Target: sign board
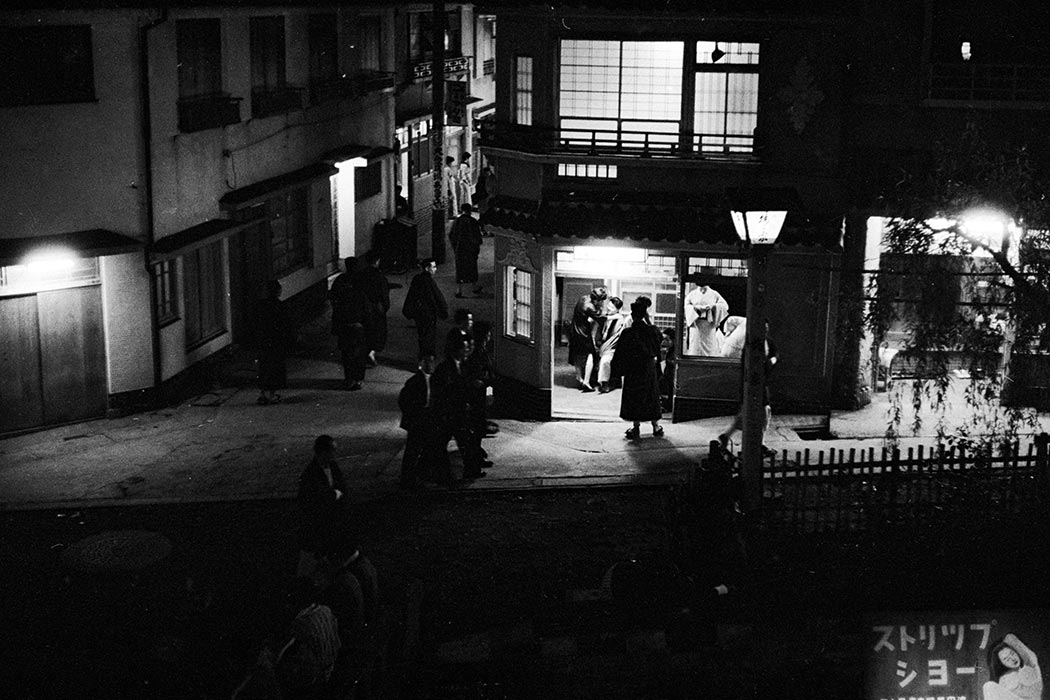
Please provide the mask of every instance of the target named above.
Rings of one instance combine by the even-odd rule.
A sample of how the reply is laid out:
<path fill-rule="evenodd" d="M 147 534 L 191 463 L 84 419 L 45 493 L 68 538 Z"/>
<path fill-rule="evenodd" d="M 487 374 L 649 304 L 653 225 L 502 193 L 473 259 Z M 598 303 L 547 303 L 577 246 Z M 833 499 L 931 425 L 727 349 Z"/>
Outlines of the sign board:
<path fill-rule="evenodd" d="M 467 113 L 466 104 L 468 83 L 465 81 L 445 81 L 445 99 L 446 125 L 453 126 L 467 126 Z"/>
<path fill-rule="evenodd" d="M 1043 682 L 1040 661 L 1050 661 L 1050 610 L 1009 610 L 1005 611 L 924 612 L 873 614 L 866 620 L 864 632 L 867 700 L 1040 700 L 1043 696 Z"/>

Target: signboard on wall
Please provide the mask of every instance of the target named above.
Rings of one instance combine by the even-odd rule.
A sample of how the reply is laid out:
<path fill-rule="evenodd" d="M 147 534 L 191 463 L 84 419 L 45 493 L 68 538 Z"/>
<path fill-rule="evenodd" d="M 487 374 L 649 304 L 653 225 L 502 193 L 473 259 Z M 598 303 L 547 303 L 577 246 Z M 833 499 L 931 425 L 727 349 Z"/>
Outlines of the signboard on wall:
<path fill-rule="evenodd" d="M 989 611 L 892 613 L 870 616 L 865 625 L 866 700 L 1039 700 L 1044 697 L 1040 661 L 1050 660 L 1050 610 Z"/>
<path fill-rule="evenodd" d="M 467 89 L 468 83 L 464 81 L 446 81 L 445 86 L 445 97 L 446 125 L 453 126 L 467 126 Z"/>

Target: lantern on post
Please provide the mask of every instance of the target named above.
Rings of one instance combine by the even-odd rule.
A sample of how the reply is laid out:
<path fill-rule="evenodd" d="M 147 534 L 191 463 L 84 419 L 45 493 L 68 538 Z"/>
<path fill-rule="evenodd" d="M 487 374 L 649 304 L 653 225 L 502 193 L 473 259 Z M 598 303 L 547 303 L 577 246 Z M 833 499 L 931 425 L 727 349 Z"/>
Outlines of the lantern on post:
<path fill-rule="evenodd" d="M 760 506 L 762 492 L 762 463 L 763 449 L 762 438 L 766 423 L 765 376 L 766 348 L 766 314 L 765 305 L 768 277 L 768 256 L 780 233 L 787 215 L 787 209 L 758 208 L 764 197 L 738 196 L 731 211 L 731 217 L 737 234 L 747 252 L 748 269 L 746 315 L 747 320 L 743 371 L 744 381 L 742 395 L 743 432 L 741 455 L 741 477 L 743 484 L 743 505 L 745 512 L 752 513 Z"/>

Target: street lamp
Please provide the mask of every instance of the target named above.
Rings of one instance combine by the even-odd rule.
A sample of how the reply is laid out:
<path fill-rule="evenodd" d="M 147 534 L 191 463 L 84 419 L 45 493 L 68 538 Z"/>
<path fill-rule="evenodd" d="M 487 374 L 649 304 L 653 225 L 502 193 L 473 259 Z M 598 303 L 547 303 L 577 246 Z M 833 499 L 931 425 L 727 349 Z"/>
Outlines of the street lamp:
<path fill-rule="evenodd" d="M 743 423 L 742 427 L 741 476 L 743 483 L 743 505 L 746 513 L 754 512 L 760 504 L 762 493 L 762 439 L 765 420 L 765 371 L 766 349 L 765 297 L 768 277 L 768 256 L 781 231 L 787 214 L 787 210 L 758 210 L 733 208 L 731 215 L 736 232 L 748 253 L 748 270 L 744 364 L 744 382 L 742 400 Z"/>

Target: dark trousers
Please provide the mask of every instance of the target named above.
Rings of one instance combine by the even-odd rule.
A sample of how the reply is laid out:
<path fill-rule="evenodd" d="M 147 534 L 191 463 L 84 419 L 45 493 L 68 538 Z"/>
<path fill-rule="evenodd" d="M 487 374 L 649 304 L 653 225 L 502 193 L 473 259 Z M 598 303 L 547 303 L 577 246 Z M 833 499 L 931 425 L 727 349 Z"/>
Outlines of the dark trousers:
<path fill-rule="evenodd" d="M 451 485 L 451 468 L 447 451 L 448 437 L 439 426 L 431 424 L 407 430 L 407 438 L 401 467 L 400 484 L 402 488 L 410 489 L 415 487 L 422 481 L 430 479 L 444 485 Z"/>
<path fill-rule="evenodd" d="M 481 437 L 483 433 L 476 430 L 471 423 L 469 416 L 464 416 L 462 420 L 455 421 L 449 432 L 449 436 L 455 440 L 463 459 L 464 471 L 464 478 L 470 478 L 476 476 L 481 472 L 484 461 L 484 452 L 481 446 Z"/>
<path fill-rule="evenodd" d="M 359 382 L 363 380 L 365 376 L 368 352 L 364 327 L 360 324 L 353 324 L 338 335 L 338 342 L 342 367 L 344 372 L 344 377 L 347 383 Z"/>
<path fill-rule="evenodd" d="M 424 317 L 416 317 L 416 323 L 419 346 L 419 354 L 421 358 L 428 355 L 436 355 L 437 331 L 437 325 L 436 320 Z"/>

